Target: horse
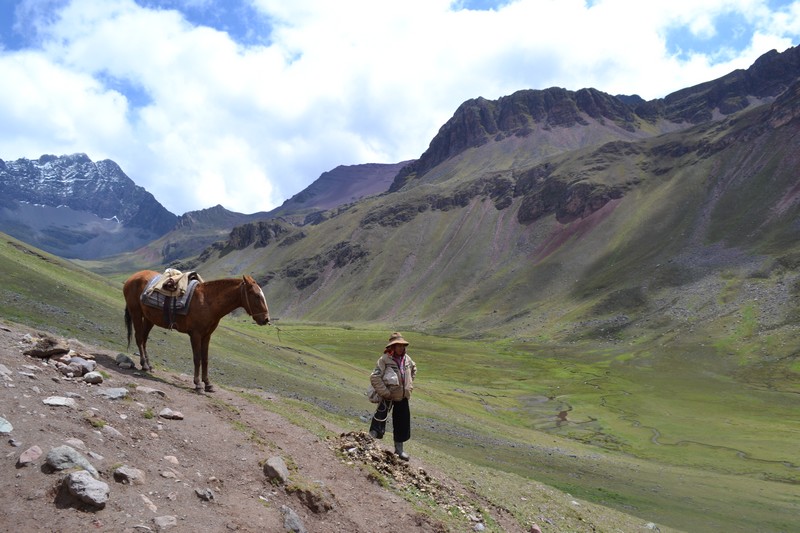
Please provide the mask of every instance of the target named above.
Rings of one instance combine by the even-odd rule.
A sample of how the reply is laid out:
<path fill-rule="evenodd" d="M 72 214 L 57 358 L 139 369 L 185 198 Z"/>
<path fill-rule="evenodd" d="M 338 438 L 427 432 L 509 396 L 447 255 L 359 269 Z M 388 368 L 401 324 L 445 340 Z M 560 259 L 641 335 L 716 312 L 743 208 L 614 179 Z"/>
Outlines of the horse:
<path fill-rule="evenodd" d="M 150 373 L 153 369 L 150 363 L 146 345 L 149 334 L 154 325 L 168 329 L 173 329 L 189 335 L 193 354 L 194 368 L 194 383 L 196 392 L 214 392 L 214 388 L 209 379 L 208 374 L 209 342 L 222 317 L 242 306 L 258 325 L 270 325 L 269 310 L 265 296 L 261 288 L 251 276 L 245 275 L 241 278 L 231 278 L 214 280 L 197 284 L 186 315 L 175 315 L 173 324 L 166 323 L 162 309 L 142 304 L 140 297 L 147 286 L 159 273 L 148 270 L 135 273 L 124 282 L 123 291 L 126 304 L 124 317 L 127 330 L 128 347 L 130 348 L 132 325 L 135 332 L 136 343 L 139 349 L 141 369 Z"/>

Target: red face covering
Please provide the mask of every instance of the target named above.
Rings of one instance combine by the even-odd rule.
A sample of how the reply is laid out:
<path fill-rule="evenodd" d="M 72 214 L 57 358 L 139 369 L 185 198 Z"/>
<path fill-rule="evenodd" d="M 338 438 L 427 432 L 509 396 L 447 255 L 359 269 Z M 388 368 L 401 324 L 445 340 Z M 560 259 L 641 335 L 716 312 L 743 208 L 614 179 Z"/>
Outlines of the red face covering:
<path fill-rule="evenodd" d="M 397 349 L 397 345 L 393 345 L 390 349 L 390 354 L 393 359 L 399 368 L 401 378 L 404 382 L 405 374 L 405 367 L 404 363 L 405 353 L 404 349 L 402 354 L 398 353 L 400 350 Z"/>

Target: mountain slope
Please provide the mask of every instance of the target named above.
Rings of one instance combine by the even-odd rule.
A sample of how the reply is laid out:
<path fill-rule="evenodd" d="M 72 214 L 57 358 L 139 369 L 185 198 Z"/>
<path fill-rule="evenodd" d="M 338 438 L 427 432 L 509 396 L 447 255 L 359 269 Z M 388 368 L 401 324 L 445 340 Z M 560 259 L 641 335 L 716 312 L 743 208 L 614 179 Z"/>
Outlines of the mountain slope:
<path fill-rule="evenodd" d="M 729 271 L 740 272 L 781 262 L 797 241 L 794 164 L 798 86 L 793 85 L 771 103 L 758 105 L 750 96 L 765 97 L 788 80 L 762 80 L 763 65 L 784 64 L 769 53 L 746 74 L 733 73 L 728 81 L 697 86 L 695 96 L 739 78 L 763 81 L 732 85 L 758 94 L 737 93 L 751 104 L 741 111 L 674 131 L 677 122 L 653 130 L 615 98 L 592 91 L 578 94 L 559 90 L 519 94 L 499 102 L 477 101 L 462 105 L 419 160 L 403 168 L 389 193 L 328 212 L 325 220 L 313 227 L 282 226 L 271 241 L 253 247 L 229 244 L 207 252 L 191 265 L 215 272 L 252 273 L 268 282 L 284 316 L 317 320 L 383 321 L 451 334 L 478 333 L 532 335 L 553 318 L 547 309 L 558 308 L 564 323 L 551 325 L 559 335 L 570 335 L 574 319 L 616 294 L 636 293 L 631 309 L 620 308 L 628 325 L 656 310 L 651 305 L 679 287 Z M 535 112 L 539 97 L 552 100 L 545 114 Z M 697 101 L 686 93 L 668 101 Z M 516 118 L 497 110 L 517 107 Z M 556 146 L 548 156 L 543 146 Z M 796 48 L 785 56 L 794 60 Z M 719 98 L 707 101 L 718 107 Z"/>

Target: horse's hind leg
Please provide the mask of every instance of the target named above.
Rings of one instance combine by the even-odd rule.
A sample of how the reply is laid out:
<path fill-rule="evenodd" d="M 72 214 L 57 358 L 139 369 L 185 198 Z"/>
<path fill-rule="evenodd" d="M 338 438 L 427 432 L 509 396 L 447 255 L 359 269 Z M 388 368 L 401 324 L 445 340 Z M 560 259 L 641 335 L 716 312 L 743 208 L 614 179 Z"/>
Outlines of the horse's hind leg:
<path fill-rule="evenodd" d="M 193 355 L 194 371 L 194 379 L 195 391 L 199 393 L 203 393 L 203 384 L 200 379 L 200 375 L 202 360 L 202 340 L 199 334 L 191 334 L 190 338 Z"/>
<path fill-rule="evenodd" d="M 145 318 L 141 310 L 138 305 L 134 305 L 129 303 L 126 307 L 126 323 L 132 325 L 135 332 L 135 342 L 139 350 L 140 360 L 140 365 L 143 370 L 149 372 L 153 370 L 150 364 L 146 346 L 148 336 L 154 325 L 151 321 Z M 130 328 L 129 331 L 129 342 L 130 340 Z"/>
<path fill-rule="evenodd" d="M 208 372 L 209 347 L 211 334 L 204 336 L 202 343 L 201 359 L 202 371 L 202 379 L 205 385 L 205 392 L 215 392 L 215 387 L 211 384 Z"/>
<path fill-rule="evenodd" d="M 141 336 L 138 331 L 136 340 L 140 351 L 140 365 L 142 370 L 148 372 L 152 372 L 153 368 L 149 361 L 149 357 L 146 346 L 149 334 L 154 325 L 151 321 L 144 319 L 141 324 Z"/>

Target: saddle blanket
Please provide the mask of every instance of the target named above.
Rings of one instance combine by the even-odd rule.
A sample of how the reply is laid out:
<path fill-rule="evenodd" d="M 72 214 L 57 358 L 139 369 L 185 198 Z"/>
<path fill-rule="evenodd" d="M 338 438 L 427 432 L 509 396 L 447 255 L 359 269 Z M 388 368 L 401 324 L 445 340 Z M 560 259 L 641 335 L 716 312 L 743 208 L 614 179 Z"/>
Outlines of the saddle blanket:
<path fill-rule="evenodd" d="M 174 269 L 167 269 L 164 274 L 155 277 L 146 287 L 140 298 L 142 303 L 149 306 L 164 309 L 166 304 L 172 312 L 183 315 L 187 314 L 192 295 L 196 287 L 202 280 L 196 272 L 182 273 Z M 176 290 L 167 290 L 163 289 L 164 284 L 170 281 L 167 286 L 175 286 Z"/>

